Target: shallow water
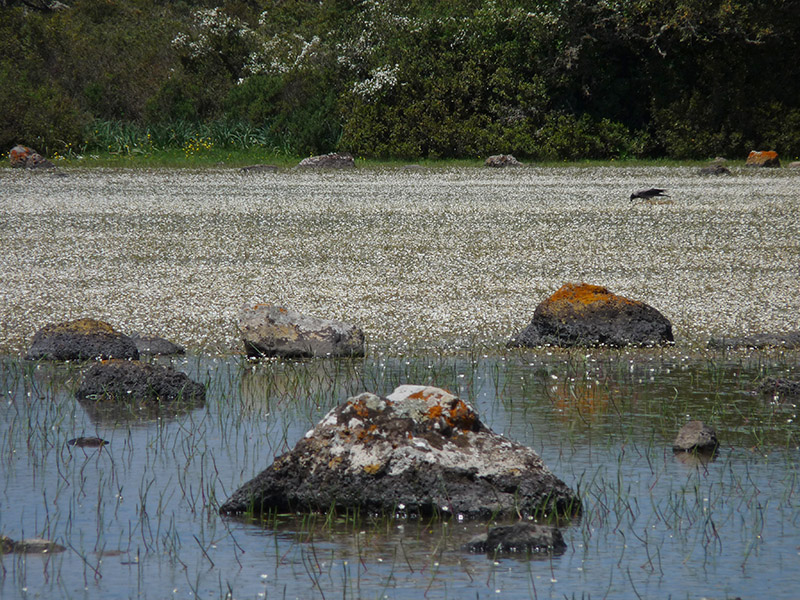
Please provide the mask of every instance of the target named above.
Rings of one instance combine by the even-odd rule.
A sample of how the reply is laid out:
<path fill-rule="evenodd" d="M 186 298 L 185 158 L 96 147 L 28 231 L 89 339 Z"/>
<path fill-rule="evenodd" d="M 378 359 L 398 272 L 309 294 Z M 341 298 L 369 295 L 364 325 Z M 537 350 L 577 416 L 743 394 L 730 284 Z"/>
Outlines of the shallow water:
<path fill-rule="evenodd" d="M 513 169 L 358 170 L 331 173 L 287 170 L 247 177 L 236 170 L 73 170 L 64 178 L 22 170 L 0 169 L 0 350 L 13 353 L 25 350 L 33 334 L 46 323 L 87 316 L 108 320 L 122 331 L 156 334 L 202 352 L 239 350 L 235 317 L 243 303 L 274 302 L 310 314 L 347 321 L 363 327 L 371 347 L 399 351 L 502 345 L 529 323 L 536 305 L 566 282 L 586 281 L 653 305 L 672 321 L 678 343 L 703 345 L 711 334 L 740 334 L 798 328 L 800 261 L 800 200 L 796 192 L 799 170 L 734 168 L 734 177 L 700 176 L 697 168 L 523 168 Z M 628 201 L 630 191 L 653 185 L 669 189 L 671 205 Z"/>
<path fill-rule="evenodd" d="M 764 376 L 800 376 L 799 355 L 789 352 L 717 353 L 704 350 L 709 335 L 797 329 L 800 225 L 795 171 L 738 169 L 730 178 L 701 177 L 691 168 L 527 168 L 512 170 L 360 170 L 344 173 L 281 172 L 245 177 L 234 170 L 188 171 L 75 170 L 67 178 L 0 168 L 0 337 L 0 533 L 16 539 L 42 536 L 68 547 L 67 552 L 45 556 L 2 555 L 0 597 L 5 598 L 467 598 L 727 598 L 795 598 L 800 541 L 797 406 L 752 393 Z M 580 493 L 585 517 L 563 528 L 568 551 L 561 557 L 533 561 L 466 554 L 459 547 L 485 525 L 280 515 L 264 525 L 220 518 L 216 508 L 229 494 L 287 450 L 333 406 L 364 390 L 386 394 L 404 382 L 440 385 L 471 401 L 489 427 L 534 448 L 557 475 Z M 81 366 L 26 363 L 14 358 L 45 323 L 87 316 L 106 319 L 122 331 L 160 335 L 190 347 L 190 356 L 172 363 L 209 387 L 206 406 L 158 414 L 127 407 L 104 411 L 74 400 Z M 586 281 L 652 304 L 673 322 L 677 345 L 665 350 L 568 352 L 503 350 L 506 341 L 528 323 L 537 304 L 567 281 Z M 243 303 L 274 301 L 307 313 L 349 321 L 364 327 L 369 345 L 366 360 L 242 363 L 235 313 Z M 717 459 L 705 465 L 684 465 L 670 451 L 676 432 L 690 418 L 715 425 L 722 443 Z M 630 203 L 630 191 L 653 185 L 670 189 L 672 204 Z M 100 450 L 67 446 L 69 438 L 99 435 L 112 443 Z"/>
<path fill-rule="evenodd" d="M 0 588 L 2 598 L 420 598 L 478 597 L 595 598 L 796 597 L 796 567 L 800 549 L 799 433 L 796 404 L 753 393 L 764 376 L 800 376 L 800 355 L 783 352 L 687 356 L 675 350 L 571 352 L 543 351 L 493 355 L 393 357 L 377 355 L 356 361 L 322 360 L 249 364 L 235 358 L 186 357 L 172 364 L 209 387 L 205 407 L 155 415 L 135 409 L 96 411 L 73 398 L 81 366 L 30 363 L 8 358 L 0 361 L 3 402 L 0 406 L 0 532 L 13 538 L 45 536 L 69 548 L 64 553 L 45 556 L 3 555 Z M 279 515 L 262 524 L 220 518 L 215 509 L 231 492 L 288 449 L 333 406 L 364 389 L 386 394 L 403 382 L 444 386 L 471 402 L 489 427 L 534 448 L 558 476 L 580 493 L 585 516 L 562 529 L 569 549 L 560 557 L 529 560 L 469 554 L 459 548 L 486 524 L 314 516 Z M 691 418 L 714 424 L 722 445 L 716 459 L 706 464 L 687 464 L 674 457 L 670 446 L 679 427 Z M 69 447 L 66 441 L 79 435 L 98 436 L 111 442 L 100 450 Z"/>

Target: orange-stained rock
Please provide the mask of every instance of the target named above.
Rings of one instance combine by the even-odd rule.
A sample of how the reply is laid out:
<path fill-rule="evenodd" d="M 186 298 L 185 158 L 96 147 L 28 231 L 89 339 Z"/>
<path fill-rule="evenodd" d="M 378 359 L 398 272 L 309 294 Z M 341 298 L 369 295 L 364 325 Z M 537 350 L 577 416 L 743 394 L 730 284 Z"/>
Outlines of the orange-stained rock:
<path fill-rule="evenodd" d="M 746 161 L 746 166 L 759 167 L 780 167 L 780 161 L 777 152 L 773 151 L 751 151 Z"/>
<path fill-rule="evenodd" d="M 671 323 L 656 309 L 638 300 L 633 300 L 614 294 L 604 287 L 595 285 L 567 283 L 537 307 L 530 325 L 509 342 L 509 346 L 593 346 L 597 345 L 616 346 L 634 345 L 647 346 L 673 342 Z"/>
<path fill-rule="evenodd" d="M 9 150 L 9 156 L 10 166 L 13 168 L 25 168 L 27 159 L 32 155 L 35 154 L 35 150 L 26 146 L 18 145 Z"/>

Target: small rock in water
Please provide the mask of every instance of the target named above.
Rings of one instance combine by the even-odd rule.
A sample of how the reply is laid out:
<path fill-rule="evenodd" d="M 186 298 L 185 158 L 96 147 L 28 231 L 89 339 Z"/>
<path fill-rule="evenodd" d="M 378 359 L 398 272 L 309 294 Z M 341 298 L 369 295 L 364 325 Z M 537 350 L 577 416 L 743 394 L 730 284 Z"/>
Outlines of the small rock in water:
<path fill-rule="evenodd" d="M 141 335 L 133 333 L 130 337 L 134 342 L 138 350 L 141 355 L 172 355 L 185 353 L 185 348 L 170 341 L 156 336 Z"/>
<path fill-rule="evenodd" d="M 50 540 L 38 538 L 33 538 L 15 541 L 5 536 L 0 536 L 0 553 L 39 554 L 64 552 L 66 548 Z"/>
<path fill-rule="evenodd" d="M 673 452 L 687 452 L 714 453 L 719 445 L 717 439 L 715 430 L 701 421 L 694 420 L 687 423 L 680 430 L 673 444 Z"/>
<path fill-rule="evenodd" d="M 79 437 L 68 440 L 67 443 L 69 446 L 73 446 L 81 448 L 95 448 L 102 447 L 110 442 L 98 437 Z"/>
<path fill-rule="evenodd" d="M 554 527 L 531 523 L 523 522 L 512 525 L 492 527 L 487 533 L 476 536 L 465 545 L 464 549 L 471 552 L 493 554 L 497 553 L 502 554 L 506 553 L 525 554 L 559 555 L 564 553 L 567 547 L 560 530 Z"/>
<path fill-rule="evenodd" d="M 151 404 L 181 402 L 203 406 L 205 399 L 205 386 L 193 381 L 185 374 L 168 367 L 126 360 L 109 360 L 93 364 L 85 373 L 75 395 L 79 400 L 106 401 L 116 401 Z"/>

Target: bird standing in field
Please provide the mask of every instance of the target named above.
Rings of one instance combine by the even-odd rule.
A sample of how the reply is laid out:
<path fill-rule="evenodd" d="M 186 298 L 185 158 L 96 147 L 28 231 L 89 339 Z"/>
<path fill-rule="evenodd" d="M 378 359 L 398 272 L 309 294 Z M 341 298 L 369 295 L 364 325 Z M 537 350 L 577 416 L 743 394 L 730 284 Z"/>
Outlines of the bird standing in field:
<path fill-rule="evenodd" d="M 631 194 L 630 199 L 632 202 L 635 199 L 643 199 L 647 200 L 656 197 L 669 197 L 665 189 L 655 188 L 645 189 L 639 190 Z"/>

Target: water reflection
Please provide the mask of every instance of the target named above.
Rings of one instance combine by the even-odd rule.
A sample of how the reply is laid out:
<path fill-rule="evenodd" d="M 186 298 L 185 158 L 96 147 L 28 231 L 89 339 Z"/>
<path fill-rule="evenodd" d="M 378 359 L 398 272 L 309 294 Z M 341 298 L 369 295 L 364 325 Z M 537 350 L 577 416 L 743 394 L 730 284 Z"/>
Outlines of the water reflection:
<path fill-rule="evenodd" d="M 234 357 L 186 357 L 174 365 L 208 386 L 205 406 L 150 419 L 101 418 L 77 402 L 73 395 L 80 371 L 75 365 L 47 365 L 0 358 L 0 493 L 2 534 L 15 539 L 44 537 L 68 548 L 54 562 L 26 565 L 1 558 L 0 594 L 4 598 L 69 595 L 90 598 L 126 598 L 133 588 L 143 598 L 161 598 L 165 589 L 186 597 L 393 597 L 532 597 L 571 597 L 574 593 L 619 598 L 684 596 L 687 589 L 702 589 L 709 596 L 793 598 L 796 545 L 800 530 L 800 442 L 795 405 L 753 393 L 765 377 L 800 378 L 799 355 L 784 352 L 724 353 L 683 356 L 679 353 L 606 351 L 581 352 L 528 351 L 494 355 L 371 356 L 355 361 L 246 362 Z M 429 384 L 453 390 L 470 402 L 490 428 L 535 449 L 553 472 L 581 495 L 585 516 L 562 529 L 568 551 L 540 562 L 463 553 L 462 545 L 491 524 L 451 521 L 370 520 L 338 515 L 277 515 L 258 523 L 219 518 L 218 504 L 294 444 L 332 407 L 362 390 L 385 395 L 404 383 Z M 692 418 L 712 423 L 722 445 L 714 459 L 673 454 L 672 443 L 679 428 Z M 111 443 L 85 452 L 66 444 L 78 435 L 97 436 Z"/>

